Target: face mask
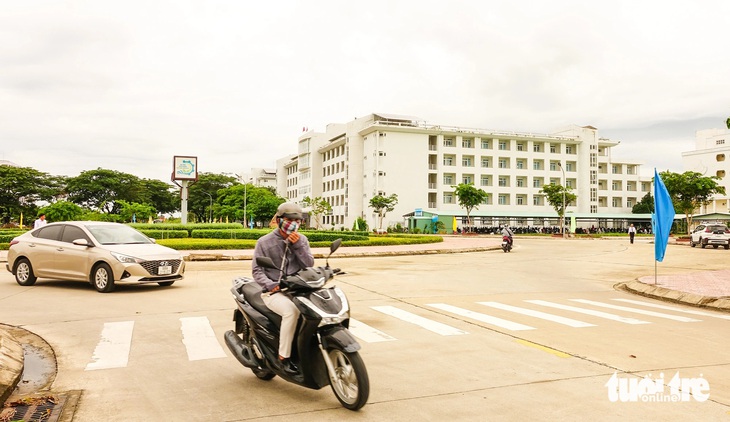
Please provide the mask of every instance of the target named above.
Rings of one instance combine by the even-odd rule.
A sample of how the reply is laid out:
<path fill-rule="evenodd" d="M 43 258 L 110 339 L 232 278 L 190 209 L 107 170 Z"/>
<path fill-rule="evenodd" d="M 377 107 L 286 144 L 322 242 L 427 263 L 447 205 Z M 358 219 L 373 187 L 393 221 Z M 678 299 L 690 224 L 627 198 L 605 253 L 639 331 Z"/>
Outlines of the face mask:
<path fill-rule="evenodd" d="M 282 231 L 288 236 L 292 233 L 297 231 L 299 227 L 299 223 L 296 221 L 292 220 L 288 220 L 282 219 L 279 226 Z"/>

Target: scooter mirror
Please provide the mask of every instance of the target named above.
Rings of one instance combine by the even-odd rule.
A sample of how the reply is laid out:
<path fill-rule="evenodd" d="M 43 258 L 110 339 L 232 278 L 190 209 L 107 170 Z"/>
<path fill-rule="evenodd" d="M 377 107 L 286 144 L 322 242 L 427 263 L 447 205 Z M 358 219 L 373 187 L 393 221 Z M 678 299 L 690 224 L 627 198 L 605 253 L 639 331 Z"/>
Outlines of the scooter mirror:
<path fill-rule="evenodd" d="M 343 239 L 339 238 L 332 242 L 332 243 L 330 247 L 330 254 L 334 253 L 341 245 Z"/>
<path fill-rule="evenodd" d="M 274 269 L 278 269 L 270 257 L 257 257 L 256 260 L 257 265 L 262 267 Z"/>

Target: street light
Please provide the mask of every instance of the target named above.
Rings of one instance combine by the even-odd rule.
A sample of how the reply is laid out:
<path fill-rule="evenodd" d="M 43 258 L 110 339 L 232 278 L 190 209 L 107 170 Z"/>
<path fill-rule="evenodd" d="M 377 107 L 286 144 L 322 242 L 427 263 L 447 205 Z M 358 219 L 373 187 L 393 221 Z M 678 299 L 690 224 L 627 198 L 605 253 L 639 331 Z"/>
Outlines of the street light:
<path fill-rule="evenodd" d="M 557 163 L 562 172 L 563 177 L 562 190 L 562 219 L 561 232 L 564 238 L 566 237 L 565 228 L 565 221 L 566 201 L 566 197 L 565 176 L 565 172 L 559 160 Z"/>
<path fill-rule="evenodd" d="M 201 192 L 209 196 L 210 200 L 209 213 L 209 222 L 212 223 L 212 195 L 204 191 Z"/>

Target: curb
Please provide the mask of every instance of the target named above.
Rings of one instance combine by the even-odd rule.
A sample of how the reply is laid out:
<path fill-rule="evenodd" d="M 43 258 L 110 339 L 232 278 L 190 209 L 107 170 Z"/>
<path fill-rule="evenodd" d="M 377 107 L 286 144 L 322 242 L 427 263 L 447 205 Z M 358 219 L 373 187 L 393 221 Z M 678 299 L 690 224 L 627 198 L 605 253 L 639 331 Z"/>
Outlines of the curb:
<path fill-rule="evenodd" d="M 646 284 L 639 281 L 632 281 L 614 285 L 615 289 L 629 292 L 635 294 L 665 301 L 726 312 L 730 312 L 730 297 L 711 297 L 690 293 L 673 290 L 658 286 Z"/>
<path fill-rule="evenodd" d="M 398 251 L 349 252 L 343 251 L 339 251 L 334 255 L 330 256 L 330 259 L 387 256 L 421 255 L 448 254 L 489 251 L 501 249 L 501 246 L 492 246 L 488 247 L 479 247 L 455 249 L 426 249 L 420 250 Z M 252 255 L 231 255 L 211 253 L 190 253 L 182 258 L 185 261 L 235 261 L 252 260 Z M 321 259 L 329 257 L 329 253 L 313 253 L 314 259 Z"/>
<path fill-rule="evenodd" d="M 21 379 L 24 368 L 24 358 L 23 349 L 21 345 L 10 332 L 0 326 L 0 404 L 4 403 L 11 394 Z"/>

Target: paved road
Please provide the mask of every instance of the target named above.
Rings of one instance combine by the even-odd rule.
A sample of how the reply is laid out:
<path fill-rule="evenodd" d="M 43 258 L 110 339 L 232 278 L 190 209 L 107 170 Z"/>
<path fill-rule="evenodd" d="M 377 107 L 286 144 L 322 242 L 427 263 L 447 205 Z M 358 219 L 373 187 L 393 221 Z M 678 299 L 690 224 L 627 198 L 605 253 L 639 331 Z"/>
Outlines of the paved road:
<path fill-rule="evenodd" d="M 250 272 L 250 262 L 190 262 L 186 280 L 166 290 L 153 286 L 121 286 L 115 294 L 101 295 L 81 283 L 43 282 L 32 288 L 17 286 L 8 273 L 0 274 L 0 321 L 28 329 L 46 339 L 58 356 L 59 373 L 52 387 L 54 391 L 83 390 L 75 420 L 222 420 L 300 420 L 303 416 L 325 420 L 411 420 L 414 416 L 426 420 L 584 420 L 589 418 L 599 420 L 727 420 L 730 401 L 727 328 L 728 314 L 657 301 L 615 290 L 613 285 L 653 273 L 653 244 L 615 241 L 574 241 L 520 240 L 514 253 L 490 252 L 378 258 L 336 258 L 334 263 L 349 272 L 336 283 L 345 289 L 353 304 L 354 332 L 361 340 L 372 384 L 371 400 L 360 413 L 342 410 L 330 390 L 310 391 L 276 380 L 261 382 L 239 365 L 222 346 L 222 335 L 231 325 L 232 302 L 227 291 L 232 277 Z M 673 403 L 612 403 L 605 386 L 614 372 L 627 379 L 650 374 L 705 379 L 709 384 L 710 400 Z M 659 268 L 660 274 L 684 274 L 698 268 L 728 270 L 727 252 L 676 247 Z M 104 329 L 132 330 L 126 362 L 112 366 L 97 357 Z M 208 326 L 223 356 L 213 347 L 198 347 L 198 356 L 183 342 L 190 326 Z"/>

